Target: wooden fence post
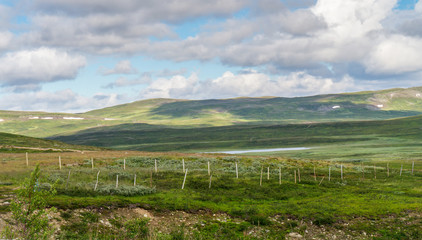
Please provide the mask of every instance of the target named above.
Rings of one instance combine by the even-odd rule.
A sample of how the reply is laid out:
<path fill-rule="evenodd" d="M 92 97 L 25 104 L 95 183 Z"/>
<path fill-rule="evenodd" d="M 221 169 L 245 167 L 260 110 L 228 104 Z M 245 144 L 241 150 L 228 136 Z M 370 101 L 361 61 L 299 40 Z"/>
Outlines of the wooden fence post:
<path fill-rule="evenodd" d="M 209 186 L 209 190 L 211 188 L 212 176 L 213 175 L 210 175 Z"/>
<path fill-rule="evenodd" d="M 208 175 L 211 176 L 210 171 L 210 162 L 209 161 L 207 162 L 208 166 Z"/>
<path fill-rule="evenodd" d="M 94 159 L 92 157 L 91 160 L 92 169 L 94 169 Z"/>
<path fill-rule="evenodd" d="M 322 182 L 323 181 L 325 177 L 324 175 L 319 184 L 320 186 Z"/>
<path fill-rule="evenodd" d="M 260 181 L 260 186 L 262 186 L 262 179 L 263 171 L 263 167 L 261 167 Z"/>
<path fill-rule="evenodd" d="M 60 171 L 62 167 L 61 160 L 61 156 L 59 156 L 59 167 Z"/>
<path fill-rule="evenodd" d="M 236 161 L 235 165 L 236 169 L 236 179 L 238 179 L 238 166 Z"/>
<path fill-rule="evenodd" d="M 300 170 L 298 167 L 297 171 L 298 175 L 298 181 L 300 184 L 301 180 L 301 177 Z M 295 182 L 296 182 L 296 181 L 295 180 Z"/>
<path fill-rule="evenodd" d="M 134 174 L 134 188 L 136 185 L 136 174 Z"/>
<path fill-rule="evenodd" d="M 279 185 L 281 185 L 281 167 L 279 167 Z"/>
<path fill-rule="evenodd" d="M 116 175 L 116 190 L 118 187 L 118 175 Z"/>
<path fill-rule="evenodd" d="M 267 180 L 269 180 L 270 171 L 269 173 L 269 167 L 267 167 Z"/>
<path fill-rule="evenodd" d="M 184 178 L 182 186 L 182 189 L 184 189 L 186 179 L 187 175 L 188 169 L 186 169 Z"/>
<path fill-rule="evenodd" d="M 185 162 L 183 158 L 182 160 L 182 165 L 183 173 L 185 173 Z"/>
<path fill-rule="evenodd" d="M 26 165 L 29 166 L 29 163 L 28 152 L 26 152 Z"/>
<path fill-rule="evenodd" d="M 328 179 L 330 182 L 331 178 L 331 167 L 329 167 L 329 175 Z"/>
<path fill-rule="evenodd" d="M 100 169 L 97 174 L 96 183 L 94 189 L 94 191 L 96 191 L 98 184 L 99 179 Z"/>
<path fill-rule="evenodd" d="M 156 174 L 158 170 L 157 165 L 157 160 L 155 158 L 155 172 Z"/>
<path fill-rule="evenodd" d="M 153 174 L 151 169 L 150 174 L 150 187 L 152 188 Z"/>
<path fill-rule="evenodd" d="M 124 157 L 124 165 L 123 166 L 125 171 L 126 167 L 126 159 Z"/>

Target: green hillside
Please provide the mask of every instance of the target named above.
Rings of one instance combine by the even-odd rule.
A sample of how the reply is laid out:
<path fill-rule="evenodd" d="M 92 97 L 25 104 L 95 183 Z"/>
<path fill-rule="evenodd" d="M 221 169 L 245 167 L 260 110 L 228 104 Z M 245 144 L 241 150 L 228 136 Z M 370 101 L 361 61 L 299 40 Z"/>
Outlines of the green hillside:
<path fill-rule="evenodd" d="M 119 149 L 124 149 L 150 151 L 173 151 L 202 152 L 241 149 L 255 149 L 289 147 L 312 147 L 316 150 L 303 152 L 296 152 L 288 156 L 295 157 L 308 158 L 320 158 L 324 159 L 345 158 L 350 159 L 357 158 L 376 158 L 380 157 L 393 158 L 399 153 L 401 158 L 411 159 L 422 155 L 422 116 L 390 120 L 362 121 L 327 123 L 269 125 L 242 125 L 185 129 L 165 128 L 156 128 L 143 124 L 125 124 L 117 126 L 97 128 L 80 132 L 74 135 L 57 137 L 53 139 L 76 144 L 82 144 Z"/>
<path fill-rule="evenodd" d="M 166 128 L 197 128 L 217 126 L 227 126 L 248 124 L 279 124 L 329 122 L 347 121 L 380 120 L 420 115 L 422 111 L 422 88 L 411 88 L 407 89 L 392 89 L 380 91 L 322 95 L 306 97 L 286 98 L 273 97 L 257 98 L 242 98 L 214 100 L 187 100 L 165 99 L 153 99 L 140 101 L 92 111 L 80 114 L 0 111 L 0 131 L 10 133 L 36 137 L 51 137 L 57 135 L 71 135 L 81 131 L 98 127 L 109 127 L 124 124 L 144 124 L 143 126 L 153 125 Z"/>
<path fill-rule="evenodd" d="M 59 141 L 51 140 L 41 139 L 30 137 L 5 133 L 0 133 L 0 152 L 34 152 L 57 151 L 74 151 L 97 150 L 101 150 L 96 147 L 82 146 L 64 143 Z"/>
<path fill-rule="evenodd" d="M 153 99 L 92 111 L 85 114 L 102 117 L 112 117 L 122 119 L 140 120 L 144 117 L 144 123 L 152 123 L 151 120 L 166 123 L 165 125 L 184 125 L 183 121 L 189 120 L 193 123 L 210 123 L 219 119 L 232 120 L 231 124 L 237 121 L 279 121 L 289 123 L 313 121 L 319 122 L 345 120 L 362 120 L 385 119 L 422 114 L 422 88 L 411 88 L 407 89 L 393 89 L 370 92 L 362 92 L 346 94 L 340 94 L 320 95 L 307 97 L 285 98 L 274 97 L 256 98 L 247 98 L 199 100 Z M 218 122 L 210 125 L 219 125 Z"/>

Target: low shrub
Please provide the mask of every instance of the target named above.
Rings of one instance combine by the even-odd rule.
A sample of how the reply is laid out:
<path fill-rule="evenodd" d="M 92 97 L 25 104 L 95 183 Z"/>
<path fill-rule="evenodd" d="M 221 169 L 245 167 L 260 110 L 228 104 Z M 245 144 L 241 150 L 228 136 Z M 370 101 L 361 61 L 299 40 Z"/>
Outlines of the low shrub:
<path fill-rule="evenodd" d="M 117 189 L 115 185 L 99 185 L 94 192 L 94 184 L 81 185 L 83 184 L 78 184 L 77 186 L 66 189 L 58 189 L 58 193 L 70 196 L 88 196 L 107 195 L 132 196 L 140 196 L 155 193 L 157 189 L 146 187 L 141 185 L 133 186 L 127 186 L 121 185 Z"/>
<path fill-rule="evenodd" d="M 335 218 L 331 215 L 320 213 L 321 214 L 316 214 L 314 217 L 314 224 L 319 226 L 324 225 L 330 225 L 334 223 L 335 222 Z"/>
<path fill-rule="evenodd" d="M 135 218 L 137 219 L 130 220 L 124 223 L 123 226 L 125 230 L 126 235 L 126 239 L 146 239 L 148 236 L 149 232 L 148 223 L 149 219 L 145 218 Z"/>
<path fill-rule="evenodd" d="M 139 196 L 144 195 L 151 194 L 156 192 L 155 188 L 151 188 L 139 185 L 137 186 L 120 186 L 117 188 L 113 185 L 104 185 L 106 186 L 102 186 L 97 189 L 97 192 L 102 195 L 111 195 L 132 196 Z"/>

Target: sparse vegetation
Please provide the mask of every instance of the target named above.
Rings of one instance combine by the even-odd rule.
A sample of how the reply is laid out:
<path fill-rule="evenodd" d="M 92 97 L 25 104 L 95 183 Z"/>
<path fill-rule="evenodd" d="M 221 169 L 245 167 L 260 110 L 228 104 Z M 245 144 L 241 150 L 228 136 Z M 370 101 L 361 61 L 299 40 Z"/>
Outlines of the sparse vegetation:
<path fill-rule="evenodd" d="M 116 158 L 106 158 L 106 152 L 98 152 L 96 158 L 102 157 L 94 169 L 84 165 L 66 167 L 60 171 L 56 164 L 57 158 L 47 161 L 38 160 L 43 164 L 43 176 L 40 181 L 46 183 L 57 182 L 58 194 L 48 202 L 60 210 L 61 230 L 55 233 L 62 239 L 81 238 L 92 238 L 103 239 L 109 237 L 120 239 L 132 236 L 146 236 L 150 238 L 179 239 L 210 239 L 220 236 L 224 239 L 241 238 L 277 238 L 293 232 L 303 235 L 310 231 L 328 231 L 318 233 L 327 236 L 331 230 L 340 229 L 343 235 L 365 238 L 363 232 L 370 238 L 404 237 L 410 239 L 418 239 L 421 233 L 416 226 L 421 222 L 422 191 L 416 183 L 422 178 L 419 162 L 412 176 L 409 164 L 405 166 L 401 177 L 398 165 L 392 165 L 388 177 L 385 164 L 377 163 L 377 180 L 373 176 L 373 164 L 365 164 L 363 180 L 360 162 L 336 162 L 295 160 L 273 157 L 173 154 L 151 153 L 140 156 L 131 156 L 121 152 L 121 156 Z M 144 215 L 134 215 L 129 218 L 119 216 L 113 213 L 113 208 L 143 208 L 155 213 L 170 216 L 147 221 Z M 121 176 L 118 189 L 134 189 L 134 173 L 137 173 L 136 188 L 155 190 L 147 193 L 128 194 L 117 191 L 106 193 L 99 192 L 100 187 L 105 186 L 115 189 L 116 173 Z M 173 212 L 182 211 L 202 217 L 181 228 L 171 221 Z M 184 191 L 180 189 L 184 175 L 182 171 L 182 158 L 189 170 Z M 270 178 L 268 181 L 266 170 L 260 187 L 260 167 L 270 167 Z M 293 171 L 300 168 L 301 180 L 295 184 Z M 212 184 L 210 189 L 207 162 L 211 162 Z M 100 170 L 98 190 L 94 192 L 97 170 Z M 16 160 L 3 163 L 4 169 L 17 164 Z M 164 231 L 157 221 L 168 221 L 168 227 Z M 237 161 L 239 168 L 239 179 L 236 179 L 234 165 Z M 408 224 L 391 221 L 396 218 L 405 218 Z M 340 179 L 340 163 L 344 168 L 344 181 Z M 328 181 L 328 166 L 332 166 L 331 181 Z M 47 159 L 56 153 L 39 154 Z M 18 174 L 14 173 L 16 177 L 28 171 L 23 167 Z M 9 180 L 14 185 L 21 179 L 17 177 Z M 279 185 L 279 166 L 282 170 L 282 181 Z M 225 212 L 224 222 L 222 217 L 211 217 Z M 313 170 L 316 166 L 317 181 L 314 180 Z M 123 169 L 123 157 L 126 158 L 126 170 Z M 154 170 L 155 159 L 158 164 L 158 172 Z M 87 157 L 80 154 L 80 163 Z M 67 185 L 68 170 L 72 171 Z M 1 174 L 0 181 L 8 175 Z"/>
<path fill-rule="evenodd" d="M 18 238 L 27 239 L 48 239 L 53 234 L 54 229 L 49 222 L 48 215 L 49 212 L 54 211 L 54 208 L 50 209 L 46 209 L 48 200 L 55 194 L 54 188 L 46 189 L 42 188 L 40 184 L 40 170 L 38 164 L 35 169 L 31 174 L 30 178 L 25 179 L 21 187 L 17 190 L 16 197 L 10 204 L 10 209 L 12 213 L 12 218 L 9 225 L 6 226 L 2 233 L 3 237 L 10 239 Z"/>

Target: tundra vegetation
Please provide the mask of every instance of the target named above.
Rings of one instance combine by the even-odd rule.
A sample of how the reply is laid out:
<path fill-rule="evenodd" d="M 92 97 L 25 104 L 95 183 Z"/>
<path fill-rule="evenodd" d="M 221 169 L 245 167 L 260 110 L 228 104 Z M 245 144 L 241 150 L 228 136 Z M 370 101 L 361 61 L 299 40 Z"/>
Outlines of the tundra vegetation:
<path fill-rule="evenodd" d="M 20 185 L 39 164 L 40 168 L 37 186 L 41 189 L 54 191 L 44 197 L 39 209 L 54 209 L 48 213 L 48 225 L 42 225 L 40 232 L 52 232 L 57 239 L 281 239 L 289 238 L 320 239 L 422 239 L 421 225 L 422 201 L 422 149 L 421 118 L 422 109 L 421 88 L 412 88 L 288 99 L 284 98 L 246 98 L 222 100 L 184 101 L 165 99 L 147 100 L 79 114 L 0 112 L 0 130 L 29 136 L 48 137 L 55 140 L 40 139 L 0 133 L 0 229 L 13 233 L 23 230 L 13 215 L 15 205 L 22 202 L 19 197 L 21 192 L 31 192 L 34 184 Z M 301 151 L 269 152 L 232 155 L 205 152 L 284 147 L 307 147 L 311 149 Z M 41 214 L 39 224 L 44 222 Z"/>
<path fill-rule="evenodd" d="M 233 156 L 221 154 L 193 154 L 96 151 L 98 152 L 29 153 L 29 166 L 26 166 L 25 153 L 1 153 L 0 188 L 3 202 L 1 218 L 10 221 L 9 211 L 13 209 L 13 205 L 4 204 L 4 200 L 14 203 L 16 188 L 39 163 L 42 174 L 37 178 L 42 189 L 54 185 L 58 193 L 47 200 L 48 207 L 57 208 L 57 213 L 48 215 L 55 228 L 55 237 L 61 239 L 213 239 L 258 239 L 262 238 L 281 239 L 297 234 L 307 238 L 313 237 L 326 239 L 335 237 L 370 239 L 421 239 L 422 174 L 420 161 L 407 160 L 393 161 L 333 161 L 294 159 L 269 156 Z M 63 167 L 59 169 L 59 154 Z M 185 187 L 181 189 L 186 174 Z M 208 162 L 210 166 L 210 176 L 208 172 Z M 183 173 L 183 161 L 186 169 Z M 236 162 L 238 174 L 236 179 Z"/>

